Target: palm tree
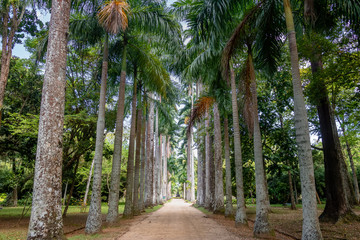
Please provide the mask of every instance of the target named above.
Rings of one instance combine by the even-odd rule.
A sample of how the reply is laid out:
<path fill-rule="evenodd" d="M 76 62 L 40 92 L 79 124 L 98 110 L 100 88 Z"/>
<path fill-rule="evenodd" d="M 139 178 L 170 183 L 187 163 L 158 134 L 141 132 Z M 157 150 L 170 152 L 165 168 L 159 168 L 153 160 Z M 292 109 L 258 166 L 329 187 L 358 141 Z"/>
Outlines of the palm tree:
<path fill-rule="evenodd" d="M 304 97 L 302 90 L 300 74 L 298 57 L 296 41 L 295 30 L 291 8 L 289 0 L 284 0 L 284 7 L 289 43 L 291 62 L 293 83 L 294 101 L 296 138 L 298 149 L 301 184 L 302 193 L 303 199 L 302 203 L 303 207 L 303 226 L 302 239 L 322 239 L 322 236 L 319 223 L 317 216 L 317 211 L 316 194 L 314 172 L 310 142 L 309 125 L 308 127 L 307 114 Z"/>
<path fill-rule="evenodd" d="M 102 166 L 103 146 L 104 140 L 105 118 L 106 89 L 108 69 L 108 35 L 105 33 L 105 38 L 103 54 L 103 60 L 101 80 L 100 100 L 96 136 L 96 141 L 94 161 L 94 169 L 92 193 L 90 207 L 85 229 L 85 233 L 92 234 L 99 232 L 102 224 L 101 207 L 101 182 Z M 123 1 L 114 0 L 103 5 L 102 9 L 98 13 L 99 22 L 107 32 L 114 34 L 118 33 L 120 29 L 124 30 L 127 26 L 127 21 L 126 12 L 128 9 L 127 3 Z"/>
<path fill-rule="evenodd" d="M 62 171 L 62 146 L 64 119 L 65 97 L 65 87 L 66 83 L 65 78 L 67 34 L 69 26 L 70 10 L 70 1 L 53 0 L 52 3 L 52 12 L 50 21 L 49 38 L 45 72 L 39 126 L 38 141 L 35 168 L 32 207 L 27 239 L 59 239 L 63 238 L 63 226 L 61 212 L 61 193 Z"/>
<path fill-rule="evenodd" d="M 226 174 L 226 197 L 225 216 L 228 217 L 233 215 L 234 209 L 233 211 L 232 198 L 232 187 L 231 172 L 230 153 L 229 133 L 228 119 L 227 115 L 224 120 L 224 148 L 225 154 Z"/>
<path fill-rule="evenodd" d="M 148 52 L 147 46 L 143 49 L 144 42 L 140 39 L 136 39 L 139 32 L 146 33 L 151 36 L 147 41 L 151 42 L 151 37 L 158 36 L 164 36 L 163 40 L 158 42 L 167 41 L 172 41 L 173 43 L 178 40 L 173 36 L 173 32 L 176 32 L 176 26 L 173 22 L 160 7 L 153 6 L 149 3 L 143 3 L 136 1 L 131 1 L 132 7 L 131 14 L 129 18 L 129 26 L 127 31 L 122 32 L 122 38 L 114 46 L 122 46 L 122 64 L 119 91 L 116 130 L 115 146 L 119 149 L 114 149 L 114 157 L 116 164 L 118 164 L 112 177 L 111 189 L 109 197 L 109 215 L 106 221 L 111 222 L 115 221 L 118 215 L 119 186 L 120 166 L 122 138 L 122 133 L 124 113 L 125 85 L 127 70 L 126 61 L 132 56 L 139 54 L 142 56 L 142 61 L 147 62 L 148 67 L 150 68 L 148 72 L 152 77 L 164 70 L 149 65 L 149 62 L 154 61 L 154 56 L 150 54 L 143 54 Z M 157 88 L 161 88 L 160 84 Z M 174 37 L 171 39 L 170 35 Z"/>

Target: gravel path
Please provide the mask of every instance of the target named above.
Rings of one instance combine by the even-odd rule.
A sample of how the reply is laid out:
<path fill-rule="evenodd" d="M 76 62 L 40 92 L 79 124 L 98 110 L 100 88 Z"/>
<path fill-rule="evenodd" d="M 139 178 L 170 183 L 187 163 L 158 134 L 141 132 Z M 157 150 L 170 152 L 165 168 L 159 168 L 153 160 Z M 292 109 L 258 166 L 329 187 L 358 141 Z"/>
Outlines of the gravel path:
<path fill-rule="evenodd" d="M 168 203 L 145 219 L 139 222 L 134 223 L 126 233 L 117 239 L 130 240 L 159 240 L 163 239 L 170 240 L 198 240 L 202 239 L 207 240 L 230 240 L 241 239 L 228 231 L 223 227 L 219 225 L 213 220 L 208 218 L 200 211 L 190 206 L 190 204 L 181 199 L 174 199 Z"/>

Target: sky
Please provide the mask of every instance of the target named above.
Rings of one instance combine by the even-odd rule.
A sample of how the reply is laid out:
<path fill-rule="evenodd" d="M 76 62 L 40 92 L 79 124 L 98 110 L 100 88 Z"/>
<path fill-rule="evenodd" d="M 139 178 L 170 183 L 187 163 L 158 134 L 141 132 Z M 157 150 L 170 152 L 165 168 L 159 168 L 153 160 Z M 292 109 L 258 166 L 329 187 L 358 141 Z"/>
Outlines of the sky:
<path fill-rule="evenodd" d="M 30 57 L 30 53 L 26 50 L 23 44 L 15 44 L 12 54 L 15 56 L 22 58 L 28 58 Z M 41 10 L 37 12 L 38 18 L 44 23 L 50 21 L 50 13 L 46 11 L 42 10 Z M 167 5 L 170 6 L 176 0 L 167 0 Z M 22 40 L 25 41 L 26 37 Z"/>

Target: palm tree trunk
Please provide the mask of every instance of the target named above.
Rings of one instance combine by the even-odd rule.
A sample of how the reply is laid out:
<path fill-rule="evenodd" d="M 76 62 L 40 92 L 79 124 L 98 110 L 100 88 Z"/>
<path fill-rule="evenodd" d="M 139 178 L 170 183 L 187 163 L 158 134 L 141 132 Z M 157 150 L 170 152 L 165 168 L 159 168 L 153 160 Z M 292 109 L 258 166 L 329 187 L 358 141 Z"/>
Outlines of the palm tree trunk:
<path fill-rule="evenodd" d="M 209 166 L 210 170 L 210 177 L 209 175 L 210 181 L 210 205 L 209 209 L 210 211 L 214 211 L 215 197 L 215 173 L 214 154 L 214 148 L 212 147 L 214 143 L 214 136 L 210 136 L 210 153 L 209 162 L 210 162 Z"/>
<path fill-rule="evenodd" d="M 230 71 L 231 83 L 232 105 L 233 126 L 234 132 L 234 144 L 235 166 L 236 179 L 237 201 L 237 208 L 235 218 L 235 224 L 237 225 L 241 224 L 247 225 L 247 218 L 245 208 L 245 203 L 243 183 L 243 174 L 241 144 L 240 136 L 239 121 L 238 109 L 237 102 L 237 97 L 235 79 L 235 74 L 233 69 L 231 67 Z"/>
<path fill-rule="evenodd" d="M 227 119 L 227 115 L 224 120 L 224 145 L 225 155 L 226 175 L 226 196 L 225 217 L 228 217 L 233 215 L 234 211 L 232 203 L 232 189 L 231 172 L 230 153 L 229 134 L 228 117 Z"/>
<path fill-rule="evenodd" d="M 142 120 L 142 110 L 141 95 L 139 96 L 138 105 L 137 119 L 136 136 L 136 151 L 135 164 L 134 185 L 133 201 L 134 215 L 139 215 L 140 213 L 139 200 L 139 183 L 140 163 L 141 159 L 140 158 L 141 148 L 142 138 L 141 140 Z M 139 91 L 141 94 L 141 89 Z"/>
<path fill-rule="evenodd" d="M 223 166 L 222 157 L 222 148 L 221 131 L 221 127 L 219 111 L 217 102 L 215 102 L 213 106 L 214 118 L 214 160 L 215 182 L 215 188 L 214 209 L 214 213 L 221 212 L 224 208 L 224 199 L 223 178 L 223 171 L 222 164 Z"/>
<path fill-rule="evenodd" d="M 159 150 L 159 132 L 158 128 L 159 118 L 158 113 L 159 109 L 156 109 L 155 120 L 155 136 L 154 145 L 155 151 L 154 168 L 154 184 L 153 182 L 154 188 L 154 201 L 155 205 L 158 205 L 159 203 L 157 194 L 158 192 L 157 188 L 158 186 L 158 182 L 159 170 L 158 168 L 159 164 L 158 164 L 160 156 Z"/>
<path fill-rule="evenodd" d="M 158 176 L 157 177 L 157 200 L 158 204 L 162 204 L 163 203 L 162 198 L 162 162 L 163 153 L 162 149 L 163 143 L 163 137 L 161 133 L 159 136 L 159 146 L 158 144 L 159 151 L 159 155 L 157 165 Z"/>
<path fill-rule="evenodd" d="M 137 93 L 137 81 L 136 77 L 137 77 L 136 67 L 135 66 L 134 73 L 133 93 L 132 104 L 131 126 L 130 130 L 129 149 L 128 153 L 127 174 L 126 196 L 125 205 L 123 216 L 126 218 L 132 218 L 133 216 L 133 199 L 134 177 L 134 156 L 135 146 L 136 122 L 136 115 L 137 107 L 136 109 Z"/>
<path fill-rule="evenodd" d="M 186 164 L 187 170 L 187 174 L 186 191 L 186 200 L 191 201 L 191 166 L 192 150 L 192 146 L 191 141 L 192 143 L 192 129 L 190 129 L 190 130 L 187 134 L 187 160 Z"/>
<path fill-rule="evenodd" d="M 106 89 L 107 78 L 108 64 L 108 38 L 107 33 L 105 36 L 102 71 L 100 97 L 99 109 L 97 125 L 96 140 L 94 162 L 94 167 L 93 182 L 91 200 L 88 217 L 86 222 L 85 231 L 88 234 L 93 234 L 99 232 L 101 228 L 102 223 L 101 208 L 101 188 L 102 168 L 103 150 L 104 140 L 105 118 Z"/>
<path fill-rule="evenodd" d="M 54 0 L 52 3 L 52 9 L 50 23 L 48 48 L 46 60 L 39 124 L 38 139 L 35 168 L 32 207 L 27 239 L 61 239 L 63 236 L 63 225 L 61 212 L 62 158 L 63 129 L 64 123 L 65 93 L 66 81 L 66 56 L 67 34 L 69 26 L 70 8 L 70 1 L 62 0 Z"/>
<path fill-rule="evenodd" d="M 199 141 L 201 142 L 197 145 L 199 146 L 197 150 L 198 154 L 198 164 L 197 168 L 198 172 L 197 187 L 197 205 L 202 206 L 204 205 L 204 195 L 205 197 L 204 190 L 204 173 L 203 175 L 204 169 L 204 157 L 203 150 L 201 147 L 203 144 L 201 134 L 198 129 Z"/>
<path fill-rule="evenodd" d="M 259 123 L 258 108 L 257 96 L 256 83 L 255 72 L 251 53 L 251 49 L 249 46 L 248 53 L 248 61 L 250 72 L 250 85 L 252 96 L 252 100 L 254 128 L 253 136 L 254 148 L 255 170 L 256 192 L 256 217 L 254 225 L 254 236 L 259 237 L 269 235 L 274 235 L 274 232 L 269 223 L 268 215 L 269 211 L 268 204 L 268 195 L 264 165 L 262 150 L 262 145 L 260 127 Z"/>
<path fill-rule="evenodd" d="M 92 161 L 92 163 L 90 169 L 87 183 L 86 188 L 85 194 L 84 197 L 83 206 L 86 207 L 87 203 L 87 198 L 90 186 L 92 174 L 95 161 L 95 157 Z"/>
<path fill-rule="evenodd" d="M 296 139 L 298 147 L 299 165 L 300 169 L 301 187 L 303 199 L 302 203 L 303 207 L 303 214 L 302 239 L 307 240 L 320 240 L 322 237 L 320 226 L 317 216 L 316 191 L 315 186 L 314 170 L 311 150 L 309 129 L 305 104 L 301 83 L 298 56 L 296 41 L 295 30 L 291 8 L 289 0 L 284 0 L 284 5 L 285 15 L 288 34 L 290 53 L 293 83 L 294 101 Z"/>
<path fill-rule="evenodd" d="M 210 181 L 210 136 L 209 132 L 210 118 L 208 110 L 206 110 L 205 117 L 205 129 L 206 133 L 205 138 L 205 191 L 206 189 L 205 198 L 205 203 L 204 207 L 208 209 L 211 207 L 211 200 Z"/>
<path fill-rule="evenodd" d="M 143 115 L 142 124 L 141 140 L 142 138 L 141 147 L 141 159 L 140 178 L 140 192 L 139 207 L 140 211 L 144 211 L 145 209 L 145 203 L 144 199 L 145 191 L 145 171 L 147 171 L 146 166 L 146 151 L 145 147 L 146 141 L 146 124 L 147 124 L 145 115 L 144 117 Z"/>
<path fill-rule="evenodd" d="M 114 149 L 112 167 L 110 187 L 109 198 L 108 203 L 109 207 L 106 219 L 107 222 L 111 223 L 115 222 L 118 216 L 119 192 L 119 187 L 121 167 L 122 145 L 123 125 L 124 113 L 125 99 L 126 77 L 126 67 L 127 49 L 126 45 L 124 45 L 122 62 L 122 66 L 120 80 L 118 99 L 117 105 L 116 126 L 114 144 Z"/>
<path fill-rule="evenodd" d="M 151 99 L 149 104 L 148 119 L 147 132 L 146 153 L 146 170 L 147 168 L 145 179 L 146 177 L 145 198 L 145 207 L 151 207 L 153 204 L 153 193 L 154 171 L 153 167 L 154 163 L 154 153 L 153 155 L 154 149 L 154 104 L 152 100 Z"/>
<path fill-rule="evenodd" d="M 168 199 L 167 190 L 168 175 L 167 172 L 167 163 L 169 150 L 168 145 L 169 147 L 170 136 L 167 136 L 165 141 L 164 144 L 165 151 L 163 165 L 163 184 L 162 182 L 163 190 L 163 194 L 165 201 Z"/>

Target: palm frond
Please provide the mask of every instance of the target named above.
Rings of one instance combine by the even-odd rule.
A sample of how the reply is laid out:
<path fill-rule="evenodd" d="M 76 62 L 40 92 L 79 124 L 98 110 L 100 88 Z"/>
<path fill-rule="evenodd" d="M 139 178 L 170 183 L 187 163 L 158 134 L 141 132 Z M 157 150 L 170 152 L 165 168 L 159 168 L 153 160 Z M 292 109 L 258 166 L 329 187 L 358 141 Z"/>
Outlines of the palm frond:
<path fill-rule="evenodd" d="M 251 9 L 250 10 L 243 18 L 239 25 L 237 26 L 232 35 L 228 41 L 223 51 L 222 58 L 221 63 L 222 61 L 223 73 L 224 77 L 226 81 L 229 81 L 230 64 L 230 60 L 238 46 L 239 40 L 243 37 L 246 25 L 247 25 L 257 11 L 261 6 L 263 2 L 260 2 Z"/>
<path fill-rule="evenodd" d="M 123 0 L 112 0 L 104 3 L 101 9 L 99 10 L 97 15 L 100 23 L 105 29 L 108 32 L 112 34 L 116 34 L 121 30 L 119 29 L 124 30 L 126 29 L 128 25 L 128 21 L 127 14 L 129 11 L 129 6 L 127 2 Z"/>
<path fill-rule="evenodd" d="M 213 97 L 209 96 L 204 96 L 200 98 L 199 98 L 195 104 L 194 105 L 193 109 L 192 109 L 190 117 L 188 121 L 188 126 L 187 131 L 189 132 L 193 125 L 205 116 L 205 114 L 211 107 L 214 104 L 215 100 Z"/>

